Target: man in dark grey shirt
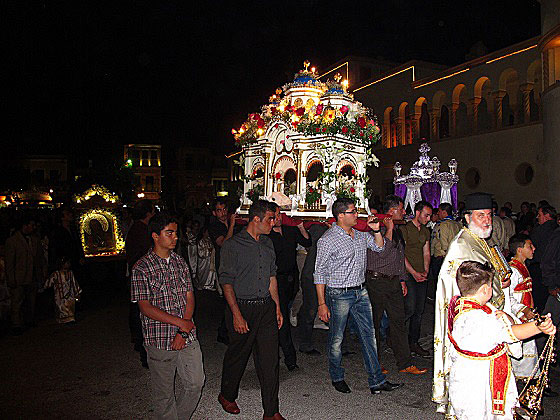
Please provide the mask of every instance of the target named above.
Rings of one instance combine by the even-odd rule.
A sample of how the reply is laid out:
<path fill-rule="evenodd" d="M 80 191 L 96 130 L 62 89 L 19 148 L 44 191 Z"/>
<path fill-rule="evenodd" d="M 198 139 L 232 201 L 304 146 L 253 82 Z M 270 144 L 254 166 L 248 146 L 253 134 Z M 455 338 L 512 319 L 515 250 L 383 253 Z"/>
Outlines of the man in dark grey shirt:
<path fill-rule="evenodd" d="M 404 215 L 403 200 L 397 196 L 391 195 L 386 198 L 384 205 L 384 212 L 392 217 L 384 220 L 384 225 L 381 229 L 385 239 L 385 248 L 380 252 L 373 252 L 368 250 L 367 259 L 366 284 L 373 309 L 374 323 L 376 330 L 377 348 L 380 349 L 380 326 L 383 313 L 386 312 L 390 322 L 389 339 L 400 373 L 425 374 L 428 369 L 420 369 L 412 364 L 412 358 L 408 341 L 408 335 L 405 326 L 405 312 L 403 295 L 406 295 L 407 289 L 405 281 L 407 277 L 405 266 L 404 241 L 398 230 L 394 224 L 393 220 L 402 220 Z"/>
<path fill-rule="evenodd" d="M 227 303 L 225 316 L 229 337 L 229 345 L 224 357 L 222 374 L 221 391 L 218 400 L 226 412 L 239 415 L 240 410 L 235 401 L 238 396 L 239 387 L 249 356 L 253 352 L 257 373 L 260 383 L 264 415 L 263 419 L 280 420 L 278 395 L 279 383 L 278 331 L 283 321 L 279 303 L 276 275 L 275 253 L 272 241 L 266 235 L 270 233 L 275 221 L 275 212 L 277 204 L 259 200 L 252 204 L 249 210 L 249 225 L 222 245 L 219 279 L 222 285 Z"/>

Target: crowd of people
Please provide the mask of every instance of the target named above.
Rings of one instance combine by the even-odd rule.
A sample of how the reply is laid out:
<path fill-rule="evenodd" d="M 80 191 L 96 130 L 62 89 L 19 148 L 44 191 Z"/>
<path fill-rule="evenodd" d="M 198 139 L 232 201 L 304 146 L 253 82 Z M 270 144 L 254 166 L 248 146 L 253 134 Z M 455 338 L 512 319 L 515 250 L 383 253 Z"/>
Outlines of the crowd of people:
<path fill-rule="evenodd" d="M 194 321 L 195 289 L 219 292 L 226 304 L 216 340 L 226 345 L 218 402 L 231 415 L 242 412 L 236 401 L 249 356 L 253 355 L 261 389 L 264 419 L 282 420 L 278 396 L 280 349 L 288 372 L 298 371 L 297 351 L 320 358 L 321 352 L 314 344 L 314 327 L 328 328 L 327 360 L 332 386 L 337 392 L 351 393 L 342 365 L 349 335 L 359 340 L 371 394 L 391 392 L 404 384 L 389 381 L 378 352 L 384 346 L 391 348 L 398 371 L 410 375 L 425 375 L 432 366 L 415 366 L 433 359 L 433 399 L 440 412 L 463 418 L 490 412 L 508 417 L 518 394 L 514 383 L 493 382 L 491 371 L 488 392 L 466 398 L 464 390 L 472 386 L 460 373 L 467 368 L 489 373 L 477 358 L 506 364 L 520 384 L 531 375 L 546 340 L 539 333 L 553 334 L 560 319 L 560 218 L 549 202 L 522 203 L 520 213 L 513 214 L 511 202 L 500 207 L 486 194 L 472 194 L 455 209 L 450 203 L 441 203 L 438 209 L 422 200 L 407 215 L 401 197 L 388 195 L 383 203 L 371 200 L 368 220 L 359 219 L 355 201 L 340 198 L 332 205 L 333 220 L 307 223 L 285 216 L 276 203 L 260 200 L 250 206 L 247 218 L 238 217 L 223 198 L 212 203 L 210 217 L 178 218 L 166 212 L 158 212 L 149 200 L 138 201 L 125 221 L 127 272 L 131 297 L 129 320 L 132 339 L 143 367 L 150 369 L 156 418 L 189 418 L 195 412 L 205 379 L 202 358 Z M 53 286 L 58 323 L 75 322 L 75 305 L 81 294 L 80 278 L 84 263 L 71 209 L 61 208 L 54 223 L 26 214 L 6 238 L 1 261 L 4 266 L 0 304 L 2 320 L 10 320 L 12 333 L 17 336 L 36 323 L 34 312 L 36 293 Z M 422 320 L 427 301 L 435 306 L 434 350 L 422 343 Z M 517 356 L 503 359 L 505 343 L 520 342 Z M 176 372 L 186 384 L 179 395 L 173 384 Z M 537 327 L 535 310 L 552 316 Z M 472 335 L 483 328 L 494 333 Z M 546 395 L 558 395 L 549 388 Z M 501 389 L 501 397 L 491 393 Z M 465 362 L 463 354 L 475 365 Z"/>

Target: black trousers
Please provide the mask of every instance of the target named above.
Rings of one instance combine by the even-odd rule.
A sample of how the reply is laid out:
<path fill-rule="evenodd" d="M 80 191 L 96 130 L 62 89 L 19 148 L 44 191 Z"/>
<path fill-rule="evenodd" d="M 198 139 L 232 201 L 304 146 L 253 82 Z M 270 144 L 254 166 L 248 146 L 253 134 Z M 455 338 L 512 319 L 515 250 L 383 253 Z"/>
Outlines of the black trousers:
<path fill-rule="evenodd" d="M 272 416 L 279 411 L 278 393 L 279 389 L 279 366 L 278 327 L 276 315 L 276 305 L 273 300 L 262 305 L 248 304 L 239 304 L 239 308 L 250 329 L 245 335 L 235 332 L 233 325 L 233 316 L 229 306 L 226 307 L 225 315 L 229 338 L 229 344 L 224 357 L 222 373 L 221 392 L 225 399 L 229 401 L 234 401 L 238 398 L 239 386 L 249 358 L 252 352 L 257 375 L 261 388 L 262 403 L 265 416 Z"/>
<path fill-rule="evenodd" d="M 539 263 L 533 263 L 528 266 L 528 269 L 532 279 L 532 294 L 534 301 L 535 307 L 539 313 L 543 314 L 543 312 L 549 296 L 548 289 L 542 282 L 542 271 Z"/>
<path fill-rule="evenodd" d="M 421 323 L 426 299 L 427 287 L 427 281 L 418 282 L 409 274 L 406 283 L 408 291 L 406 296 L 404 299 L 406 321 L 408 325 L 409 344 L 417 344 L 420 337 Z"/>
<path fill-rule="evenodd" d="M 443 263 L 444 257 L 432 257 L 430 261 L 430 265 L 429 274 L 427 282 L 427 296 L 435 300 L 435 296 L 437 288 L 437 284 L 440 271 Z"/>
<path fill-rule="evenodd" d="M 405 314 L 404 301 L 401 284 L 398 276 L 393 276 L 373 275 L 369 273 L 366 276 L 366 284 L 368 292 L 372 305 L 374 320 L 374 324 L 376 331 L 377 348 L 380 349 L 380 326 L 383 313 L 386 310 L 389 321 L 389 337 L 399 371 L 412 365 L 412 359 L 409 346 L 407 329 L 405 323 Z"/>
<path fill-rule="evenodd" d="M 292 327 L 290 321 L 290 315 L 289 304 L 293 297 L 294 280 L 292 276 L 285 275 L 277 275 L 280 309 L 284 320 L 283 324 L 279 331 L 279 343 L 284 356 L 284 361 L 287 366 L 292 366 L 296 364 L 297 360 L 296 353 L 292 338 Z"/>
<path fill-rule="evenodd" d="M 305 352 L 310 351 L 314 349 L 313 342 L 313 327 L 318 308 L 317 293 L 313 278 L 302 275 L 301 278 L 301 284 L 303 303 L 298 314 L 299 340 L 300 338 L 299 350 Z"/>

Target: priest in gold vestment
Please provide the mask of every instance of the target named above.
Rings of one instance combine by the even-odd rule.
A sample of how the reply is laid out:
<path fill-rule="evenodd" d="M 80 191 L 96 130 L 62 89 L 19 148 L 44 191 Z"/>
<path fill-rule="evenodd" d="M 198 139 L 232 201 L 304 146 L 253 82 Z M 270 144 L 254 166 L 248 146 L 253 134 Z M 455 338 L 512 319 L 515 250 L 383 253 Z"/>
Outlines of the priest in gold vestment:
<path fill-rule="evenodd" d="M 509 280 L 502 274 L 504 268 L 502 263 L 491 250 L 486 240 L 492 234 L 492 200 L 491 195 L 482 193 L 476 193 L 466 196 L 466 207 L 467 213 L 465 217 L 468 226 L 462 229 L 455 237 L 451 243 L 441 268 L 438 280 L 435 307 L 434 350 L 434 371 L 432 395 L 432 400 L 438 405 L 437 412 L 453 415 L 448 404 L 449 364 L 449 352 L 451 345 L 447 333 L 447 315 L 449 302 L 453 296 L 460 294 L 456 280 L 456 272 L 461 263 L 468 260 L 490 263 L 496 271 L 492 285 L 493 291 L 493 296 L 490 303 L 498 309 L 504 310 L 505 297 L 502 287 L 509 287 Z"/>

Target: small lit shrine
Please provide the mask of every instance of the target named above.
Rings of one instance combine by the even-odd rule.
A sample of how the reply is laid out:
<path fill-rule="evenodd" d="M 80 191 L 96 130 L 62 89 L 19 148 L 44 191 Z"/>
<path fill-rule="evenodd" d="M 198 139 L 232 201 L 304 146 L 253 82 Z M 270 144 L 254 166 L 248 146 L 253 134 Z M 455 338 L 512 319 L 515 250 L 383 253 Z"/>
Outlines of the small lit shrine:
<path fill-rule="evenodd" d="M 400 162 L 396 162 L 393 168 L 395 173 L 394 180 L 395 190 L 395 194 L 403 198 L 405 209 L 409 208 L 413 210 L 416 203 L 422 200 L 429 202 L 435 208 L 439 207 L 439 203 L 450 203 L 456 211 L 457 207 L 457 183 L 459 179 L 456 173 L 457 169 L 457 161 L 453 158 L 448 164 L 449 172 L 440 172 L 440 160 L 436 157 L 431 158 L 427 155 L 431 149 L 427 143 L 423 143 L 419 149 L 420 153 L 420 158 L 412 166 L 408 175 L 401 175 L 402 167 Z"/>
<path fill-rule="evenodd" d="M 81 194 L 73 195 L 74 207 L 78 212 L 78 225 L 82 248 L 84 253 L 85 257 L 105 257 L 118 256 L 124 253 L 125 242 L 122 235 L 118 211 L 120 200 L 117 194 L 110 192 L 107 188 L 98 185 L 94 185 Z"/>
<path fill-rule="evenodd" d="M 253 200 L 263 198 L 275 201 L 294 216 L 330 217 L 332 203 L 339 197 L 354 198 L 361 213 L 368 211 L 365 187 L 367 181 L 366 166 L 379 163 L 371 148 L 379 139 L 380 131 L 373 113 L 356 101 L 348 91 L 348 82 L 337 73 L 333 80 L 322 82 L 315 69 L 306 61 L 302 70 L 295 74 L 293 81 L 276 90 L 269 100 L 269 104 L 263 106 L 260 113 L 250 114 L 247 121 L 237 130 L 232 130 L 236 143 L 243 150 L 237 163 L 244 169 L 244 193 L 241 199 L 240 211 L 245 212 Z"/>

